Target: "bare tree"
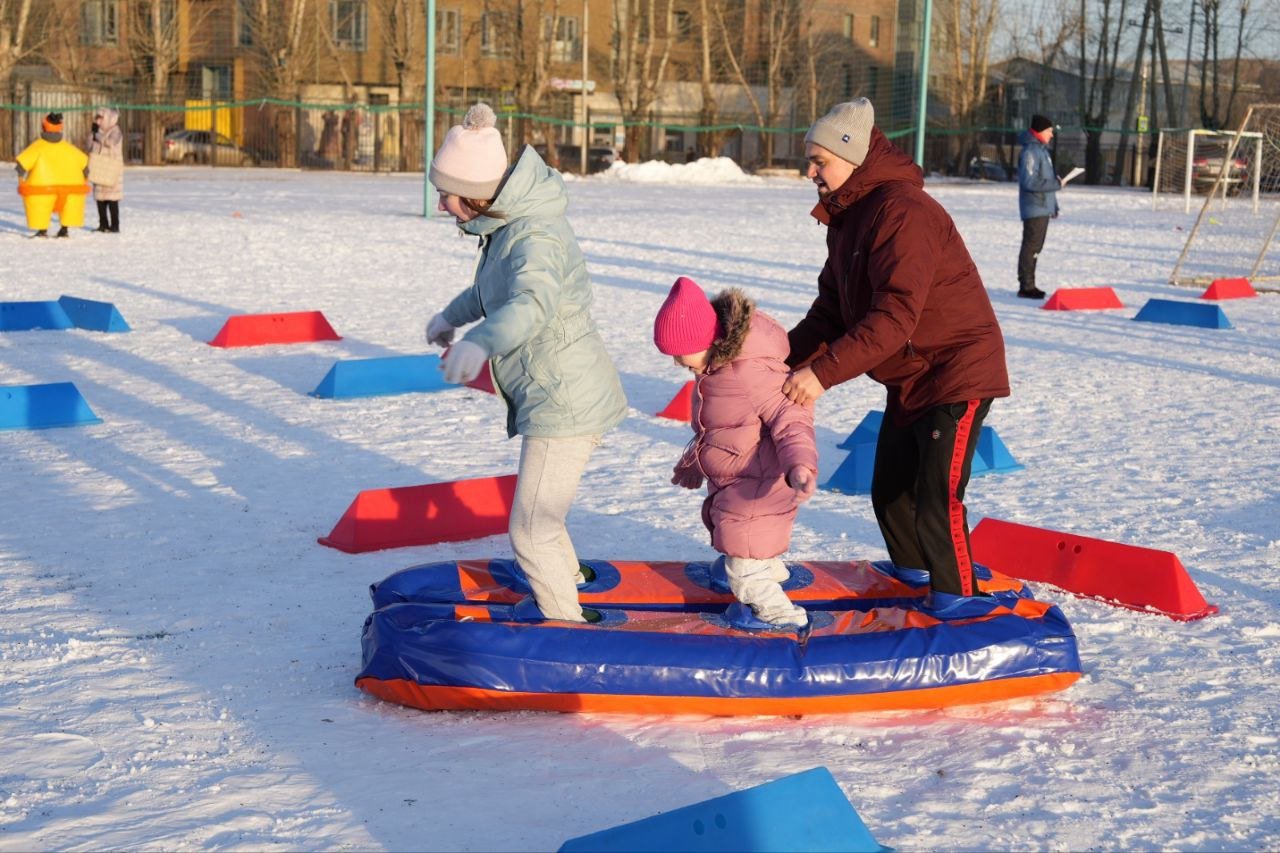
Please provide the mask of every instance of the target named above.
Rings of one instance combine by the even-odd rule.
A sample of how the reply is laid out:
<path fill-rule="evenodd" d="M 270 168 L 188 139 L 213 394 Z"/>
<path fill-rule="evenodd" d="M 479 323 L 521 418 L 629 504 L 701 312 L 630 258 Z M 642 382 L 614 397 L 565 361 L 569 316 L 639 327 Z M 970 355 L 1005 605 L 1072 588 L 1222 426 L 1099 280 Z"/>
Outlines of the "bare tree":
<path fill-rule="evenodd" d="M 1117 80 L 1118 61 L 1128 6 L 1127 0 L 1102 0 L 1095 4 L 1094 15 L 1089 15 L 1088 0 L 1080 0 L 1079 15 L 1079 76 L 1081 83 L 1079 91 L 1079 111 L 1086 135 L 1085 178 L 1088 183 L 1098 183 L 1104 170 L 1101 140 L 1110 113 Z"/>
<path fill-rule="evenodd" d="M 970 128 L 985 123 L 980 112 L 987 102 L 991 45 L 1000 11 L 1000 0 L 945 0 L 938 5 L 938 39 L 940 50 L 940 93 L 947 103 L 953 123 L 964 132 L 952 138 L 952 167 L 958 173 L 976 152 L 976 137 Z"/>
<path fill-rule="evenodd" d="M 31 39 L 29 27 L 33 0 L 0 0 L 0 99 L 12 102 L 12 74 L 14 67 L 37 47 Z M 11 121 L 0 121 L 0 152 L 12 153 L 13 143 Z"/>
<path fill-rule="evenodd" d="M 420 99 L 425 82 L 425 59 L 422 46 L 425 38 L 425 13 L 421 0 L 374 0 L 374 13 L 381 18 L 383 25 L 379 28 L 384 38 L 384 49 L 395 69 L 401 106 L 415 99 Z M 411 155 L 417 155 L 414 160 L 421 163 L 421 144 L 425 136 L 422 128 L 407 120 L 402 112 L 399 123 L 400 169 L 408 168 Z"/>
<path fill-rule="evenodd" d="M 299 85 L 317 52 L 316 27 L 325 25 L 314 18 L 311 0 L 239 0 L 249 44 L 241 44 L 242 49 L 251 58 L 259 89 L 264 94 L 286 101 L 295 101 L 299 93 Z M 292 167 L 298 166 L 297 117 L 295 108 L 276 106 L 272 113 L 273 132 L 278 149 L 278 161 L 281 166 Z"/>
<path fill-rule="evenodd" d="M 94 70 L 91 55 L 91 48 L 84 43 L 81 20 L 82 4 L 79 0 L 50 0 L 45 6 L 39 29 L 42 34 L 41 58 L 45 61 L 61 81 L 79 87 L 87 86 Z"/>
<path fill-rule="evenodd" d="M 651 133 L 640 124 L 649 119 L 668 65 L 672 39 L 663 37 L 661 50 L 657 46 L 657 24 L 660 19 L 664 25 L 664 35 L 671 32 L 672 0 L 613 0 L 612 25 L 611 73 L 615 95 L 620 103 L 625 129 L 625 148 L 627 160 L 643 159 L 650 153 Z"/>
<path fill-rule="evenodd" d="M 135 76 L 145 87 L 148 100 L 154 106 L 170 101 L 170 78 L 178 67 L 183 47 L 184 28 L 180 20 L 177 0 L 139 0 L 128 5 L 126 24 L 127 45 Z M 144 161 L 149 164 L 160 164 L 163 154 L 164 116 L 153 108 L 147 112 L 143 151 Z M 208 14 L 208 9 L 188 6 L 188 14 L 196 18 L 188 21 L 187 32 L 200 32 L 200 21 Z"/>

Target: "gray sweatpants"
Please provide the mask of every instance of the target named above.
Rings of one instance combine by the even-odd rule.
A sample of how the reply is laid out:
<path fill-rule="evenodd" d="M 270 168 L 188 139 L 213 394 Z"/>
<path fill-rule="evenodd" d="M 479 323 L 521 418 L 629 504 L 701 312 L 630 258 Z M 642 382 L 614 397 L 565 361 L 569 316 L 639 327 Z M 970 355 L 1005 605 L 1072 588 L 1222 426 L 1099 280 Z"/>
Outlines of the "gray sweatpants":
<path fill-rule="evenodd" d="M 586 622 L 578 599 L 577 582 L 581 577 L 577 556 L 565 525 L 565 521 L 589 458 L 602 439 L 599 435 L 573 437 L 523 437 L 516 489 L 510 517 L 509 534 L 516 559 L 528 578 L 537 604 L 546 618 L 574 622 Z"/>

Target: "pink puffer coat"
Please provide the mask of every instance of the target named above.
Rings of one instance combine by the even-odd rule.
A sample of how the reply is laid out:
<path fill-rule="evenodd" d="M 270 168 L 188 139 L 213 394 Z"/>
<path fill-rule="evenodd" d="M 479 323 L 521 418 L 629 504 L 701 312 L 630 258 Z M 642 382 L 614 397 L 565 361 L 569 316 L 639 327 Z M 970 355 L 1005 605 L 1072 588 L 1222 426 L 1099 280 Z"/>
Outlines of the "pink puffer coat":
<path fill-rule="evenodd" d="M 713 547 L 724 555 L 768 559 L 786 552 L 798 506 L 795 494 L 784 478 L 793 466 L 804 465 L 817 474 L 817 458 L 812 409 L 792 403 L 780 390 L 789 372 L 785 362 L 789 350 L 786 330 L 772 318 L 756 310 L 753 302 L 739 289 L 728 289 L 711 300 L 725 334 L 711 345 L 708 372 L 697 377 L 692 416 L 695 435 L 675 469 L 677 476 L 698 472 L 707 478 L 708 496 L 703 505 L 703 519 L 711 533 Z"/>

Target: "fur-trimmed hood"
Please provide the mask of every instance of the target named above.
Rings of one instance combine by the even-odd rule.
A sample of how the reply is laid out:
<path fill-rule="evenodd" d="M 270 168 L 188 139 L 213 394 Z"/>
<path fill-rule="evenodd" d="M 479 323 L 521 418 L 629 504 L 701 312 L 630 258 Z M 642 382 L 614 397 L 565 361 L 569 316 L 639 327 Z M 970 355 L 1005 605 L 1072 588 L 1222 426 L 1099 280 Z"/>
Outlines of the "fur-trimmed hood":
<path fill-rule="evenodd" d="M 785 359 L 789 351 L 786 335 L 778 324 L 756 310 L 756 304 L 742 289 L 734 287 L 722 290 L 711 301 L 718 320 L 718 335 L 708 350 L 708 362 L 712 370 L 741 358 L 764 357 Z"/>

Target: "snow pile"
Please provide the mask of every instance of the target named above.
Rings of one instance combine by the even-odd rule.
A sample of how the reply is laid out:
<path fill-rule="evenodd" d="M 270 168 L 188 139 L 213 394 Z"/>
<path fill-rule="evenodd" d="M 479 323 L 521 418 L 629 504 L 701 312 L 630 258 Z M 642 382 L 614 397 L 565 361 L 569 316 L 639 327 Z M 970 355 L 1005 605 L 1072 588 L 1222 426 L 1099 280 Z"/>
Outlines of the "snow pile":
<path fill-rule="evenodd" d="M 730 183 L 763 183 L 763 178 L 746 174 L 731 158 L 725 157 L 701 158 L 691 163 L 673 164 L 653 160 L 635 164 L 616 162 L 607 170 L 596 176 L 597 180 L 626 182 L 631 183 L 714 185 Z"/>

